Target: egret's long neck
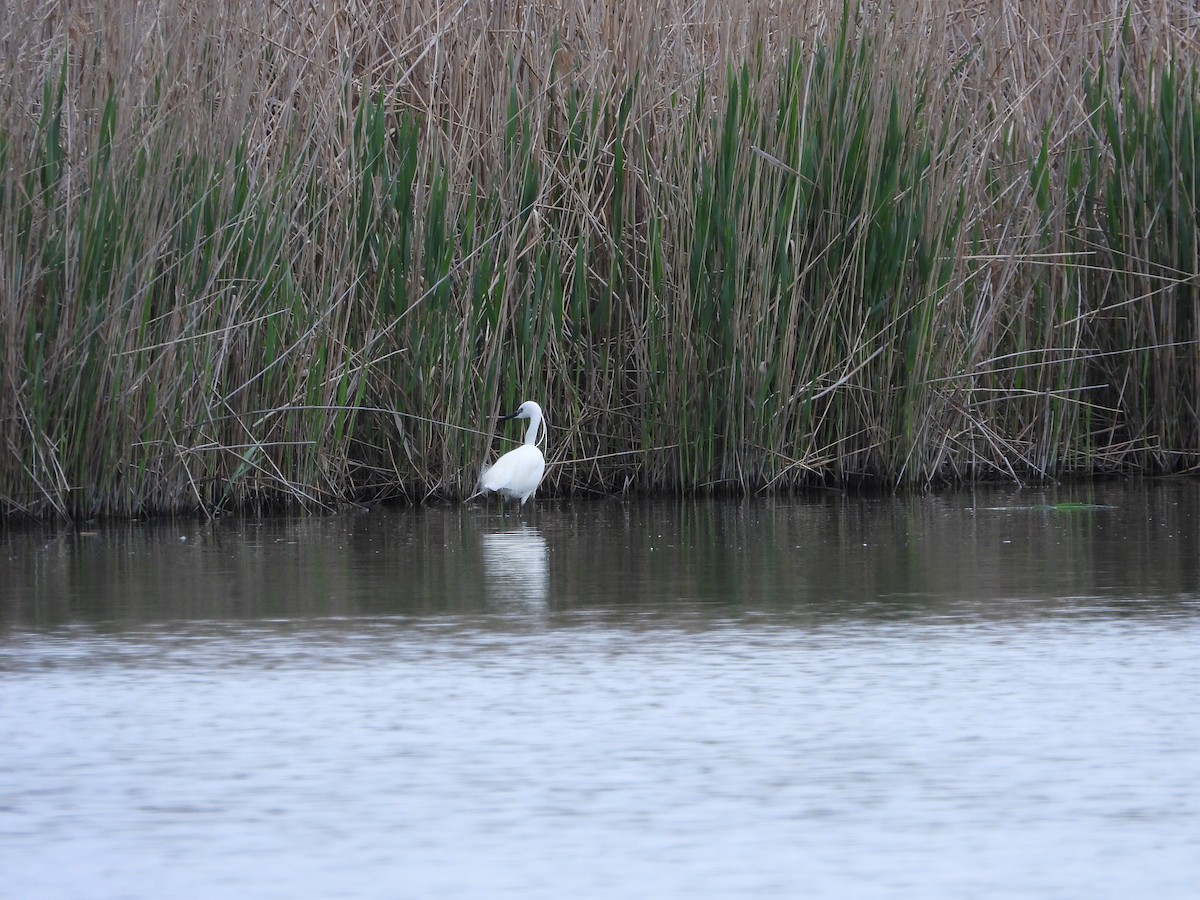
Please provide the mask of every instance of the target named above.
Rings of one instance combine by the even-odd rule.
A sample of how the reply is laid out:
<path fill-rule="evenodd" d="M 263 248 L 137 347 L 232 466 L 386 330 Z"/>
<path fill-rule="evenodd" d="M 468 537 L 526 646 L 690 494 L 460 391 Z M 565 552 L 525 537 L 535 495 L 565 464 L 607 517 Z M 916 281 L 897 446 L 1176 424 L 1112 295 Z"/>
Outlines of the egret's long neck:
<path fill-rule="evenodd" d="M 524 441 L 525 445 L 535 445 L 537 440 L 539 428 L 541 424 L 541 415 L 535 415 L 530 417 L 529 425 L 528 425 Z"/>

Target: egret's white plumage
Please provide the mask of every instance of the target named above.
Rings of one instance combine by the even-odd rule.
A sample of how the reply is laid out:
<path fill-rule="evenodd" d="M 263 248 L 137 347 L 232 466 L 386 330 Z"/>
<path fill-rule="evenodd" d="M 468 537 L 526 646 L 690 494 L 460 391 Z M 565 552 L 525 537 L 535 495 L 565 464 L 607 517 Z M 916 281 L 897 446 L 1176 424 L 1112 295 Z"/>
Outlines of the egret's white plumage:
<path fill-rule="evenodd" d="M 483 491 L 497 492 L 506 500 L 519 500 L 521 507 L 533 495 L 541 481 L 545 470 L 545 460 L 536 443 L 543 416 L 540 406 L 534 401 L 524 401 L 514 413 L 500 417 L 504 420 L 528 419 L 529 423 L 523 445 L 502 455 L 495 464 L 482 473 L 479 484 Z"/>

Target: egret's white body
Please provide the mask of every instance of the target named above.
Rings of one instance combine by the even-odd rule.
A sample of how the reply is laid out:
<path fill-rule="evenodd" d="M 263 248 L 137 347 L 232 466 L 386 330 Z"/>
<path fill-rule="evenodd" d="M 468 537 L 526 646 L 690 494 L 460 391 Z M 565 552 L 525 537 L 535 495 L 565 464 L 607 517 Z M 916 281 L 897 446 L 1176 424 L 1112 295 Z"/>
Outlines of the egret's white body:
<path fill-rule="evenodd" d="M 499 493 L 506 500 L 519 500 L 521 507 L 533 495 L 542 480 L 545 469 L 545 460 L 536 443 L 543 416 L 540 406 L 535 402 L 526 400 L 514 413 L 500 417 L 505 420 L 516 419 L 528 419 L 529 423 L 523 445 L 502 455 L 495 464 L 482 473 L 479 484 L 482 490 Z"/>

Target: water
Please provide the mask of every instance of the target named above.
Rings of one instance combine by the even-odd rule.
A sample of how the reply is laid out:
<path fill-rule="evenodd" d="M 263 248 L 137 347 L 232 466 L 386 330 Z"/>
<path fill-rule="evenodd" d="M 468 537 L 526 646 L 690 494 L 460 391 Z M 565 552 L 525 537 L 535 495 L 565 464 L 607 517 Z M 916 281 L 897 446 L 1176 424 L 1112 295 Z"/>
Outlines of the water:
<path fill-rule="evenodd" d="M 0 533 L 0 889 L 3 897 L 896 897 L 1192 897 L 1200 880 L 1200 504 L 1200 484 L 1174 481 L 919 498 L 671 503 L 629 501 L 545 502 L 520 525 L 477 507 L 383 511 L 323 517 Z M 1109 508 L 1038 508 L 1070 500 Z"/>

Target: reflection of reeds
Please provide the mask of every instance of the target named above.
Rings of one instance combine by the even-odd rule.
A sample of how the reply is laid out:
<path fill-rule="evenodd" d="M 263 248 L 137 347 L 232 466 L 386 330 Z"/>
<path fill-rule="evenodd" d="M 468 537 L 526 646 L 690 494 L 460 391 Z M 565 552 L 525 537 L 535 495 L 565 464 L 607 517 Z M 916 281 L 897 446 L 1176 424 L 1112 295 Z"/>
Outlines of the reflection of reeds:
<path fill-rule="evenodd" d="M 551 417 L 550 489 L 751 489 L 861 479 L 902 484 L 994 475 L 1010 478 L 1117 469 L 1175 470 L 1195 464 L 1198 452 L 1200 112 L 1193 13 L 1136 11 L 1117 22 L 1093 17 L 1094 4 L 1021 8 L 1022 21 L 939 3 L 912 14 L 860 13 L 803 1 L 776 11 L 751 3 L 406 4 L 392 13 L 374 5 L 208 4 L 16 1 L 0 10 L 0 407 L 6 451 L 0 461 L 0 503 L 7 512 L 123 513 L 458 494 L 472 486 L 491 436 L 476 433 L 500 407 L 535 397 Z"/>

